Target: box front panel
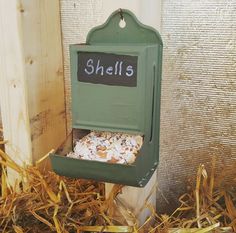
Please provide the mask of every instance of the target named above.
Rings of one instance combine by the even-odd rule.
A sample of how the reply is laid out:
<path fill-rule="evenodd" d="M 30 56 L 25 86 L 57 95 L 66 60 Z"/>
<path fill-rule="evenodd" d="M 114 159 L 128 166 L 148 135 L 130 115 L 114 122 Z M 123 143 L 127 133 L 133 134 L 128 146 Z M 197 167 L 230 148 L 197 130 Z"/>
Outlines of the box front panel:
<path fill-rule="evenodd" d="M 122 46 L 122 50 L 116 47 L 109 46 L 105 47 L 97 46 L 80 46 L 71 47 L 72 88 L 73 128 L 79 128 L 117 131 L 138 132 L 143 133 L 144 129 L 145 75 L 145 58 L 146 54 L 143 46 L 137 47 L 132 49 L 128 48 L 127 49 Z"/>

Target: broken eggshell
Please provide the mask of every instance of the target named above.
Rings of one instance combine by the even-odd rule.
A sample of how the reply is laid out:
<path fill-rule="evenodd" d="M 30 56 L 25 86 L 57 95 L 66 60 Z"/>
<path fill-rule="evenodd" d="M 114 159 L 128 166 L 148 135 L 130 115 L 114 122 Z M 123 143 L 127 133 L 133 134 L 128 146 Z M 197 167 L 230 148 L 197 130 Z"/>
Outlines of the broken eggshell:
<path fill-rule="evenodd" d="M 73 152 L 68 153 L 67 156 L 72 158 L 98 161 L 111 163 L 126 164 L 130 164 L 134 162 L 136 158 L 136 155 L 141 148 L 143 143 L 143 138 L 139 135 L 135 135 L 123 133 L 99 132 L 93 131 L 78 141 L 77 141 Z"/>

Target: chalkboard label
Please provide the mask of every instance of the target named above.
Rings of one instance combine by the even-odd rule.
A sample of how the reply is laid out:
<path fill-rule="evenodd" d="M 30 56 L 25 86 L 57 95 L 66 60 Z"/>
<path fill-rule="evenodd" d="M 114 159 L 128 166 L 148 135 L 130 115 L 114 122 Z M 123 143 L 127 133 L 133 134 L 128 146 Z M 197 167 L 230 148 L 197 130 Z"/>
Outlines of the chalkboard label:
<path fill-rule="evenodd" d="M 78 81 L 91 83 L 98 84 L 112 85 L 119 86 L 126 86 L 133 87 L 137 86 L 137 62 L 138 58 L 137 56 L 123 55 L 113 54 L 109 53 L 91 52 L 78 52 Z"/>

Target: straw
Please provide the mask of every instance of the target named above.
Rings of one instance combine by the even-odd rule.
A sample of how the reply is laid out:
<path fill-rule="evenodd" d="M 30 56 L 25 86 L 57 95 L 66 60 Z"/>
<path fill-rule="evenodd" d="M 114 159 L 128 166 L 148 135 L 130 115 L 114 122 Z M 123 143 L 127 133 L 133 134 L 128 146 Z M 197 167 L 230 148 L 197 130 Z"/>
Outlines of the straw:
<path fill-rule="evenodd" d="M 0 149 L 0 163 L 2 167 L 1 176 L 0 219 L 0 232 L 30 233 L 45 232 L 67 233 L 76 232 L 131 232 L 148 233 L 169 232 L 173 233 L 194 232 L 200 233 L 211 232 L 216 229 L 220 229 L 223 232 L 236 232 L 236 195 L 235 190 L 231 188 L 236 186 L 235 178 L 229 187 L 219 185 L 217 182 L 218 178 L 215 173 L 215 167 L 216 161 L 213 160 L 209 176 L 204 165 L 200 165 L 197 172 L 195 185 L 187 193 L 183 194 L 179 197 L 180 206 L 170 215 L 159 215 L 149 202 L 149 197 L 146 201 L 140 211 L 146 208 L 150 210 L 151 214 L 142 226 L 138 226 L 138 219 L 132 214 L 132 210 L 119 200 L 119 193 L 122 191 L 123 185 L 115 185 L 110 193 L 109 197 L 105 200 L 104 191 L 104 184 L 88 180 L 72 179 L 56 175 L 53 171 L 40 171 L 39 166 L 48 156 L 48 154 L 35 164 L 37 166 L 29 166 L 21 167 L 12 160 L 10 156 Z M 22 177 L 21 181 L 13 188 L 8 184 L 7 173 L 8 168 L 15 170 Z M 127 224 L 133 221 L 133 225 Z M 133 219 L 130 222 L 128 218 Z"/>

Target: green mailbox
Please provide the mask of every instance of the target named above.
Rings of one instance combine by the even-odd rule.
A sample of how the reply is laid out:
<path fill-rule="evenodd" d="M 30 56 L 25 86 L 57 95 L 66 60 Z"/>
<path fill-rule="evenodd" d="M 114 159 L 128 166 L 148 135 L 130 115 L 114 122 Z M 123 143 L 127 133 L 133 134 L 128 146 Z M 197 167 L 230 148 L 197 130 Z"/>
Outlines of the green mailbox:
<path fill-rule="evenodd" d="M 114 12 L 103 25 L 93 28 L 89 33 L 87 37 L 86 44 L 71 45 L 70 50 L 72 101 L 72 119 L 73 131 L 66 141 L 55 153 L 50 155 L 52 167 L 55 172 L 61 175 L 77 178 L 93 179 L 100 181 L 123 184 L 131 186 L 142 187 L 146 185 L 158 165 L 159 151 L 160 104 L 161 90 L 162 42 L 161 37 L 155 29 L 141 24 L 131 12 L 127 10 Z M 73 149 L 73 141 L 87 134 L 90 130 L 132 133 L 138 134 L 143 136 L 143 145 L 136 157 L 135 162 L 129 165 L 117 164 L 95 161 L 70 158 L 65 156 L 70 151 Z M 124 28 L 120 25 L 125 22 Z"/>

